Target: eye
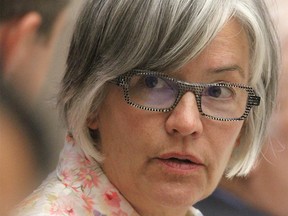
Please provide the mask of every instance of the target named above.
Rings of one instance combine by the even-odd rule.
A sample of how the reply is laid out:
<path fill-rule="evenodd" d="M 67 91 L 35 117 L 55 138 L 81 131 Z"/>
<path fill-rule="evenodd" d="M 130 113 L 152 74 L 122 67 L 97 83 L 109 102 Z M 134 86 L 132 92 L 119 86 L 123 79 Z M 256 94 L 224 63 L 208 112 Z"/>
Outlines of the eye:
<path fill-rule="evenodd" d="M 232 88 L 225 86 L 209 86 L 204 90 L 202 94 L 203 96 L 207 96 L 215 98 L 228 98 L 233 97 L 234 93 L 233 88 Z"/>
<path fill-rule="evenodd" d="M 172 106 L 176 99 L 178 94 L 178 88 L 177 83 L 170 79 L 161 76 L 153 75 L 155 74 L 149 75 L 137 74 L 132 76 L 129 83 L 129 98 L 133 103 L 141 105 L 145 107 L 154 108 L 168 108 Z"/>
<path fill-rule="evenodd" d="M 150 88 L 155 88 L 157 86 L 158 82 L 158 78 L 154 76 L 148 76 L 144 78 L 144 82 L 147 87 Z"/>
<path fill-rule="evenodd" d="M 156 89 L 163 89 L 170 88 L 170 86 L 168 82 L 169 81 L 162 78 L 155 76 L 143 76 L 138 80 L 138 84 L 136 84 L 143 87 L 141 88 Z"/>

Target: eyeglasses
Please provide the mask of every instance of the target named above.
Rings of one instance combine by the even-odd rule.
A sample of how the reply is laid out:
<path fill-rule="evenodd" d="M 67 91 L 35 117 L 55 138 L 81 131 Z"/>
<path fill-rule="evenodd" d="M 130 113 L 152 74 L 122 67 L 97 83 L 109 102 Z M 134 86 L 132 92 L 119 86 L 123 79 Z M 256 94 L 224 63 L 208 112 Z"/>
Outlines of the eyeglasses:
<path fill-rule="evenodd" d="M 173 110 L 186 92 L 191 91 L 195 96 L 198 109 L 200 114 L 208 118 L 221 121 L 237 121 L 244 120 L 248 115 L 252 107 L 260 104 L 260 98 L 251 87 L 239 84 L 223 82 L 211 83 L 190 83 L 178 80 L 170 77 L 165 74 L 158 72 L 142 70 L 134 70 L 121 75 L 111 82 L 122 87 L 124 92 L 125 101 L 130 105 L 140 109 L 159 112 L 168 112 Z"/>

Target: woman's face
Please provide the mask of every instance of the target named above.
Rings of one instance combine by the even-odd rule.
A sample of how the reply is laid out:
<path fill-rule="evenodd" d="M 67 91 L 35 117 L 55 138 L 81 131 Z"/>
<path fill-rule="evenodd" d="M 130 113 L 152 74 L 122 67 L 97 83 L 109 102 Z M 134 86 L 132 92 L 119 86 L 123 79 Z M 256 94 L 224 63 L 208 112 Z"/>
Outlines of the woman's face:
<path fill-rule="evenodd" d="M 111 84 L 108 94 L 95 121 L 89 125 L 93 129 L 98 129 L 100 133 L 102 150 L 105 157 L 103 164 L 104 171 L 110 180 L 141 215 L 153 215 L 158 211 L 158 215 L 180 215 L 186 211 L 188 207 L 207 196 L 214 190 L 224 171 L 233 150 L 239 142 L 239 135 L 244 122 L 225 122 L 208 119 L 200 115 L 196 103 L 195 97 L 192 92 L 187 92 L 174 110 L 168 113 L 152 112 L 135 108 L 127 104 L 124 99 L 122 89 L 115 85 Z M 174 77 L 191 83 L 195 82 L 208 83 L 222 81 L 247 84 L 248 78 L 249 55 L 247 38 L 240 25 L 235 21 L 230 21 L 204 51 L 198 56 L 173 74 Z M 164 214 L 166 210 L 170 212 Z"/>

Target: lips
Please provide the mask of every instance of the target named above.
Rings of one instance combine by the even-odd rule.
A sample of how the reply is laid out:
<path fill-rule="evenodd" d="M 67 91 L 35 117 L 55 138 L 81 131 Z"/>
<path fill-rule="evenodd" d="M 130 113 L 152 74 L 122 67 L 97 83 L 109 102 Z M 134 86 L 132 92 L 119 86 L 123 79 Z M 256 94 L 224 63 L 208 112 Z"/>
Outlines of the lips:
<path fill-rule="evenodd" d="M 197 158 L 191 155 L 184 154 L 178 153 L 170 153 L 168 154 L 164 154 L 157 158 L 161 164 L 162 164 L 168 168 L 173 169 L 176 171 L 190 171 L 200 167 L 204 165 L 203 164 L 200 159 Z"/>

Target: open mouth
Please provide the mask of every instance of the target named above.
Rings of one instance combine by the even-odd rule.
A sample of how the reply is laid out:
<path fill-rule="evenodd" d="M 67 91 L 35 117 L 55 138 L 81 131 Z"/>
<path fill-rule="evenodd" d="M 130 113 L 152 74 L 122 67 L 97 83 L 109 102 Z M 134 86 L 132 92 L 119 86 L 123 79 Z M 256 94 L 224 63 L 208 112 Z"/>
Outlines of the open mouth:
<path fill-rule="evenodd" d="M 182 159 L 171 157 L 173 158 L 164 159 L 173 163 L 184 164 L 196 164 L 190 160 L 186 159 Z"/>
<path fill-rule="evenodd" d="M 191 155 L 185 155 L 177 153 L 170 153 L 162 155 L 158 158 L 157 158 L 160 163 L 166 167 L 175 171 L 177 171 L 177 170 L 181 172 L 184 171 L 190 171 L 200 167 L 203 165 L 200 160 Z"/>
<path fill-rule="evenodd" d="M 163 159 L 159 158 L 159 161 L 166 167 L 170 169 L 182 171 L 188 171 L 193 170 L 200 166 L 202 164 L 196 164 L 198 163 L 191 161 L 193 160 L 185 159 L 184 159 L 173 157 L 165 159 Z"/>

